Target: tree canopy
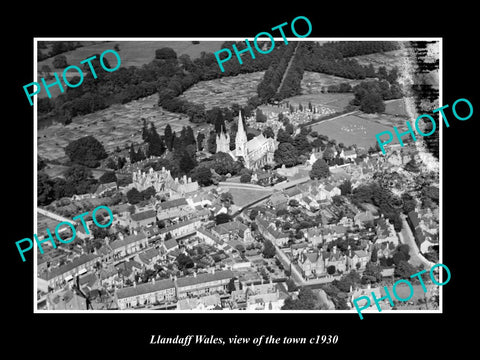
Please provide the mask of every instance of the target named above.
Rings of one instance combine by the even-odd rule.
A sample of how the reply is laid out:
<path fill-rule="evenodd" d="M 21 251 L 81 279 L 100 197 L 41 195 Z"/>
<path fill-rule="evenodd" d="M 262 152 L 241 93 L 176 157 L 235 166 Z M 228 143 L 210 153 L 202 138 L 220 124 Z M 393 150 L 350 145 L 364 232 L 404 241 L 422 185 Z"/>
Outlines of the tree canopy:
<path fill-rule="evenodd" d="M 69 143 L 65 149 L 65 152 L 72 162 L 89 167 L 98 167 L 100 164 L 99 160 L 105 159 L 108 156 L 102 144 L 96 139 L 93 136 L 89 135 L 73 141 Z"/>

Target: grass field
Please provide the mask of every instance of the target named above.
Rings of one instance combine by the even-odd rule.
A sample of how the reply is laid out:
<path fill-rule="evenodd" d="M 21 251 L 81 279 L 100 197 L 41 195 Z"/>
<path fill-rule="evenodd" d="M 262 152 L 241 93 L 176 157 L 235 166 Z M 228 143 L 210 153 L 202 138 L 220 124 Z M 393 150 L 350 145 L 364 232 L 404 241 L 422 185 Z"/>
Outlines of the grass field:
<path fill-rule="evenodd" d="M 202 52 L 214 52 L 220 49 L 223 41 L 200 41 L 200 43 L 195 45 L 190 41 L 172 41 L 164 40 L 162 41 L 116 41 L 100 42 L 93 44 L 89 42 L 88 46 L 81 47 L 71 51 L 63 53 L 66 57 L 69 65 L 79 65 L 81 61 L 94 55 L 99 54 L 108 49 L 112 49 L 117 43 L 119 46 L 119 55 L 121 59 L 121 67 L 127 67 L 132 66 L 139 67 L 152 61 L 155 56 L 155 50 L 165 47 L 169 47 L 176 51 L 178 57 L 183 54 L 189 55 L 192 60 L 200 56 Z M 48 58 L 38 63 L 37 69 L 38 71 L 38 81 L 43 76 L 40 70 L 43 65 L 48 65 L 52 71 L 57 73 L 61 78 L 62 69 L 55 69 L 53 66 L 53 58 Z M 114 54 L 106 54 L 105 56 L 109 61 L 112 66 L 116 64 L 116 60 Z M 52 94 L 52 97 L 56 97 L 60 92 L 57 85 L 49 89 Z M 36 96 L 43 97 L 47 97 L 46 91 L 42 91 Z"/>
<path fill-rule="evenodd" d="M 379 120 L 385 117 L 392 117 L 388 115 L 374 115 L 358 113 L 344 116 L 325 121 L 312 125 L 312 130 L 316 131 L 320 134 L 326 135 L 330 138 L 335 139 L 338 143 L 342 142 L 347 146 L 355 144 L 360 147 L 366 148 L 367 149 L 376 143 L 375 135 L 380 132 L 385 131 L 393 131 L 392 126 L 380 123 Z M 404 128 L 400 125 L 405 124 L 404 120 L 398 122 L 399 129 Z M 396 144 L 398 141 L 395 136 L 391 144 Z"/>
<path fill-rule="evenodd" d="M 272 189 L 266 190 L 243 189 L 229 188 L 229 191 L 232 195 L 234 200 L 234 204 L 239 207 L 241 207 L 265 196 L 272 193 Z"/>

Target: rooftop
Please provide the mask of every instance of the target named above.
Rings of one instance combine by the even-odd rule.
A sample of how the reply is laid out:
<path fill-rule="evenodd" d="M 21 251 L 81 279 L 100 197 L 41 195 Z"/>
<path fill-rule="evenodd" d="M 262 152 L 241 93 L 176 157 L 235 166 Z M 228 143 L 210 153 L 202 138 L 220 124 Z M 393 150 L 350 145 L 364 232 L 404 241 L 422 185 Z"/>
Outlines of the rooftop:
<path fill-rule="evenodd" d="M 173 288 L 175 287 L 174 282 L 170 279 L 166 279 L 162 280 L 158 280 L 146 283 L 140 284 L 135 286 L 118 289 L 116 292 L 118 299 L 128 298 L 155 292 Z"/>

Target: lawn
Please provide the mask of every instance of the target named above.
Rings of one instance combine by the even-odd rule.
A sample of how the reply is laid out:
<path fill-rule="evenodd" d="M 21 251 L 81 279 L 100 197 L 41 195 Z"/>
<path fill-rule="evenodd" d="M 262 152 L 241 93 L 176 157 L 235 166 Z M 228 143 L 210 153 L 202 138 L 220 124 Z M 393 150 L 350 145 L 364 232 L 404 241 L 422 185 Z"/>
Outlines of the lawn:
<path fill-rule="evenodd" d="M 235 206 L 242 207 L 254 201 L 272 193 L 272 190 L 262 190 L 244 189 L 229 188 L 228 191 L 232 194 Z"/>
<path fill-rule="evenodd" d="M 376 143 L 375 135 L 380 132 L 385 131 L 392 131 L 392 126 L 385 125 L 376 121 L 387 116 L 385 115 L 374 115 L 358 113 L 323 121 L 312 126 L 312 130 L 314 130 L 321 134 L 327 135 L 330 139 L 335 139 L 338 143 L 342 142 L 347 146 L 355 144 L 359 146 L 359 147 L 368 148 Z M 399 143 L 395 136 L 391 144 Z M 399 124 L 399 129 L 402 129 L 401 125 Z"/>

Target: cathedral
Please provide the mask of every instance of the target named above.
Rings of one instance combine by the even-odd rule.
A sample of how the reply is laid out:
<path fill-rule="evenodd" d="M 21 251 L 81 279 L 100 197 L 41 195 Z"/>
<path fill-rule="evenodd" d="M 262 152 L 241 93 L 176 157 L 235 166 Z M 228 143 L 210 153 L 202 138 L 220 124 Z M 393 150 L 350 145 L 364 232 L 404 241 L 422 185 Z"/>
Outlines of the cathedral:
<path fill-rule="evenodd" d="M 273 162 L 274 153 L 279 143 L 274 138 L 267 138 L 262 134 L 259 135 L 248 141 L 246 132 L 244 128 L 241 113 L 239 113 L 239 117 L 236 137 L 235 140 L 235 149 L 230 152 L 230 135 L 226 132 L 221 131 L 217 136 L 216 141 L 217 147 L 215 152 L 224 152 L 230 154 L 235 161 L 240 157 L 242 157 L 246 168 L 253 170 L 259 169 L 265 165 Z"/>

